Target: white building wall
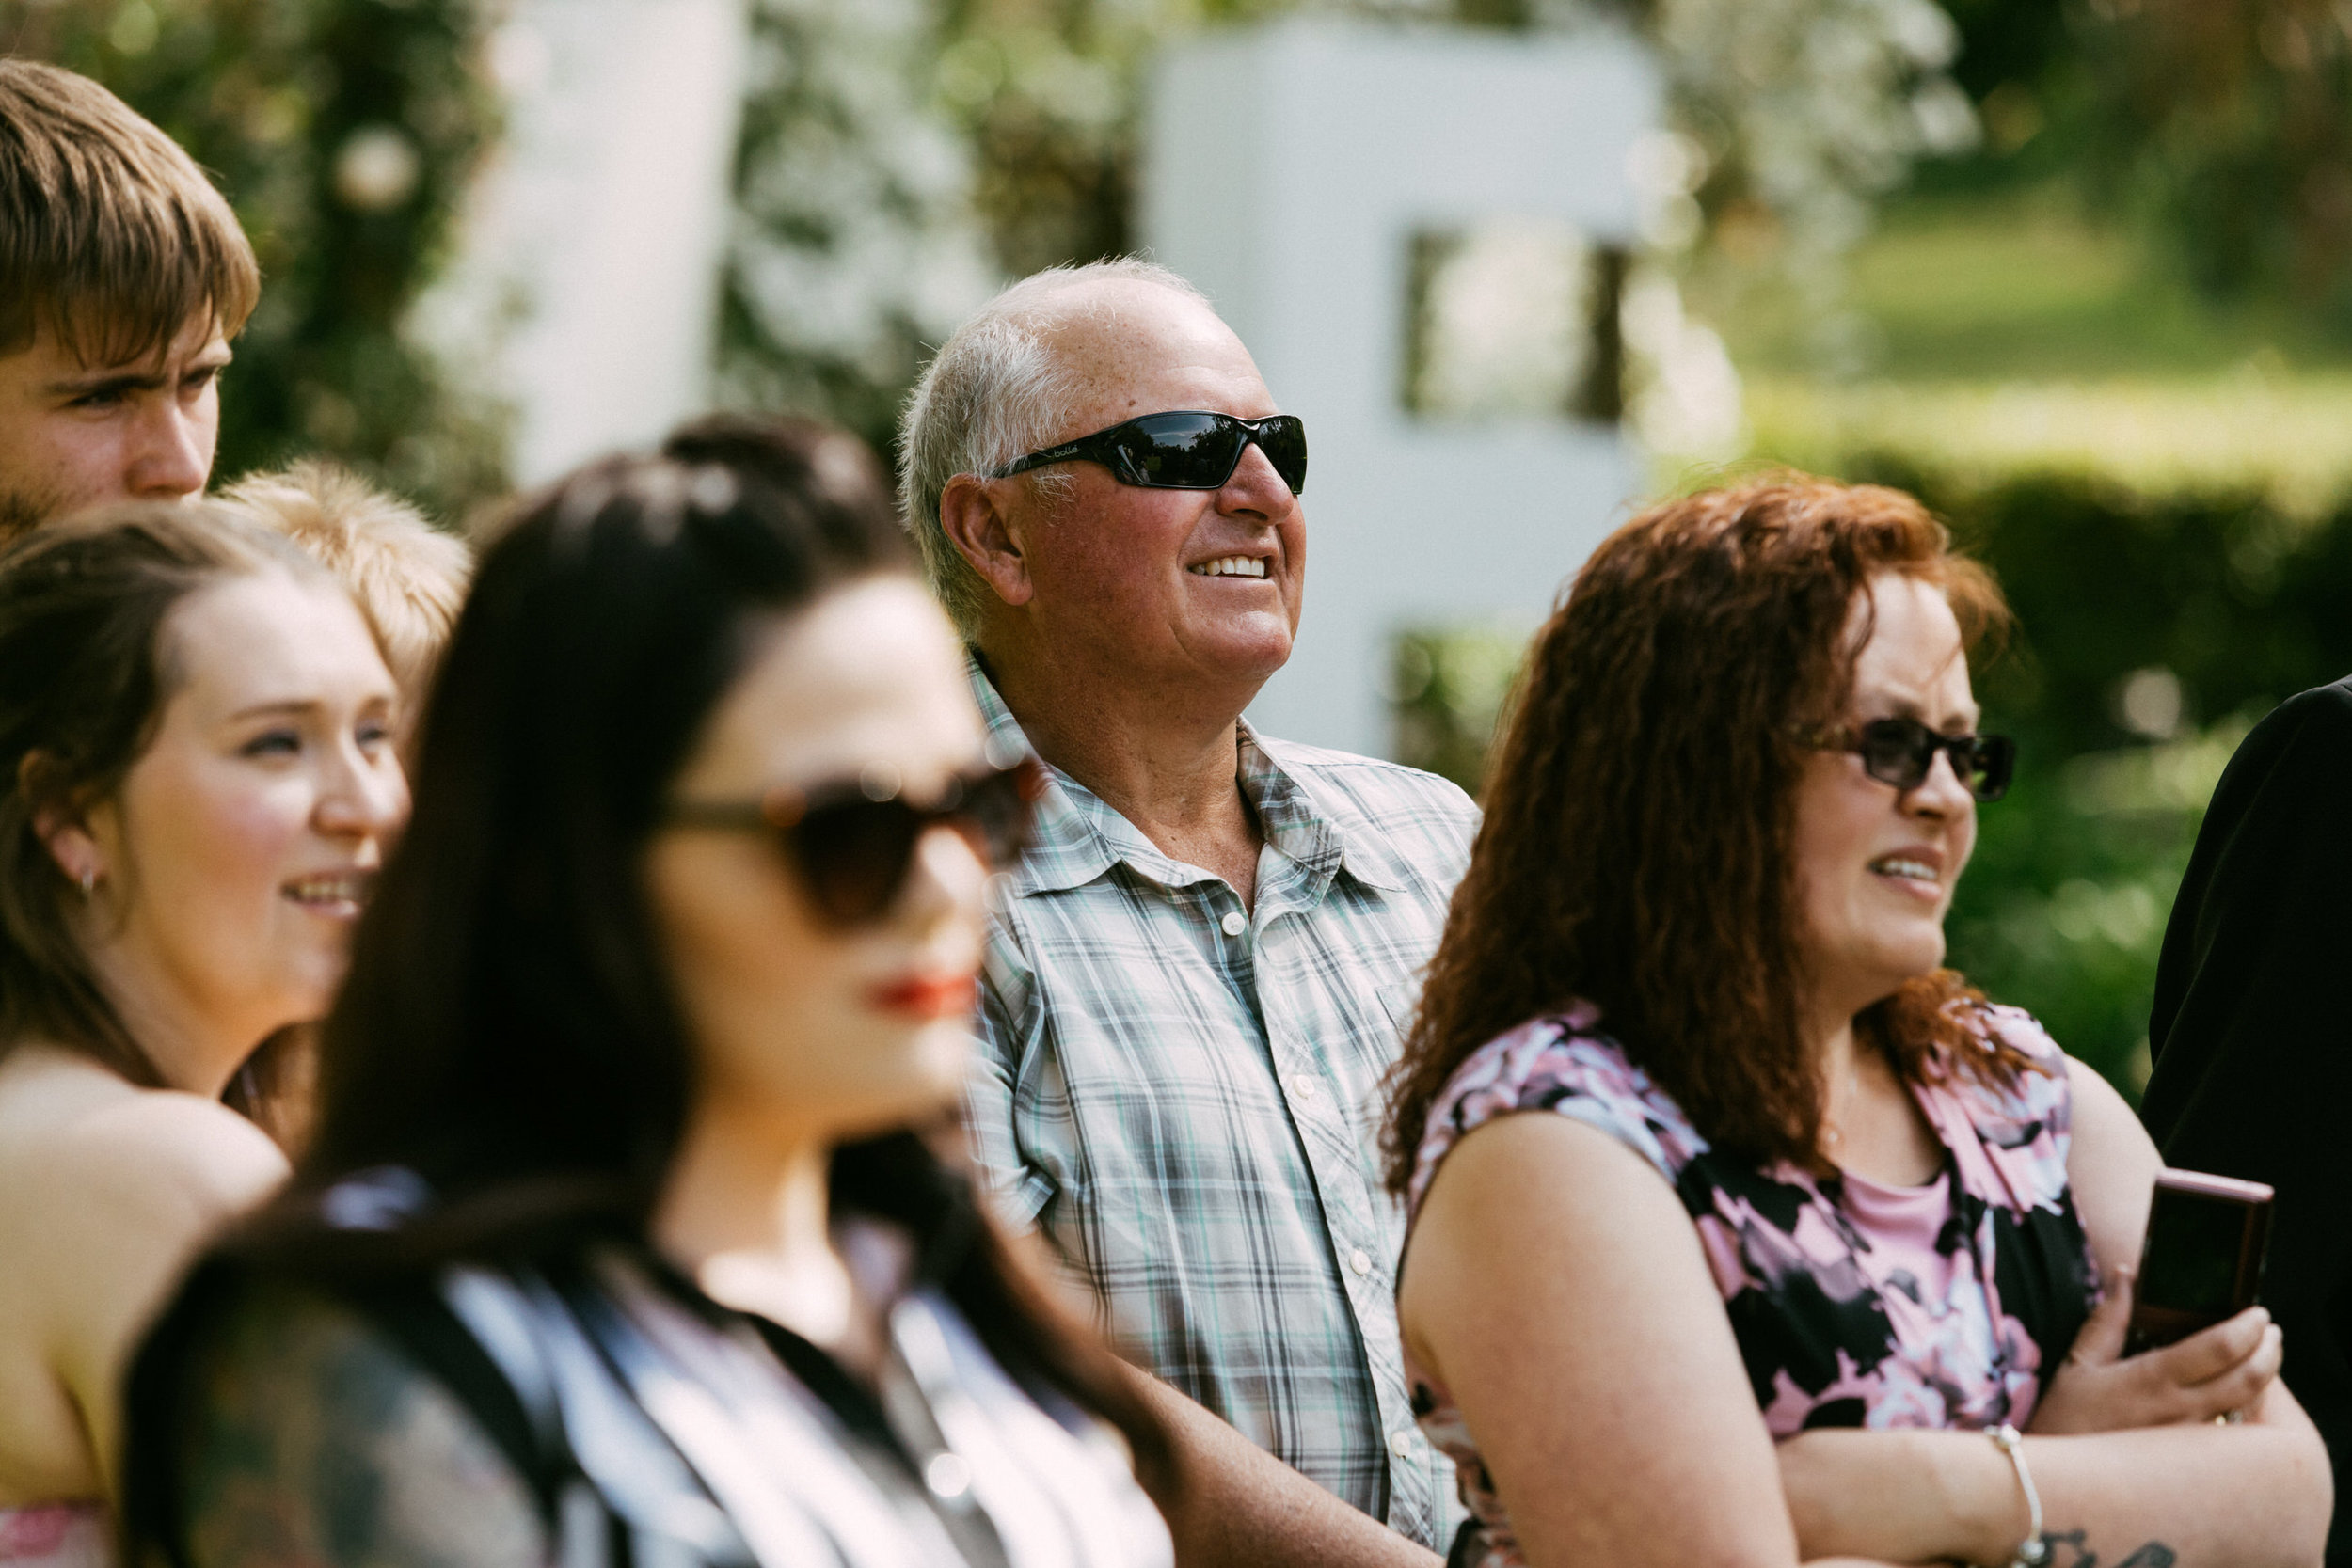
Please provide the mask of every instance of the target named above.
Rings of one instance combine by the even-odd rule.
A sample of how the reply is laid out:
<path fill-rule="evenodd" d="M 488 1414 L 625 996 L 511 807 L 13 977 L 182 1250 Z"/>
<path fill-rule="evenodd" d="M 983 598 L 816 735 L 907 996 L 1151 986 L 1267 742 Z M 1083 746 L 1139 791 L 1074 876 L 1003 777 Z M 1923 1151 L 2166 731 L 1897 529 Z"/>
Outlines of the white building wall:
<path fill-rule="evenodd" d="M 1300 638 L 1291 663 L 1252 705 L 1251 719 L 1274 736 L 1376 754 L 1391 743 L 1383 686 L 1392 636 L 1406 626 L 1546 611 L 1559 585 L 1616 520 L 1640 483 L 1635 455 L 1618 429 L 1552 419 L 1448 425 L 1418 420 L 1402 407 L 1410 235 L 1504 216 L 1563 220 L 1597 241 L 1632 245 L 1638 216 L 1628 155 L 1662 117 L 1658 73 L 1638 43 L 1607 33 L 1547 39 L 1301 18 L 1259 30 L 1215 35 L 1166 55 L 1152 82 L 1144 164 L 1142 231 L 1153 256 L 1203 287 L 1251 351 L 1281 407 L 1306 419 L 1310 440 L 1307 594 Z"/>
<path fill-rule="evenodd" d="M 708 404 L 721 267 L 729 224 L 748 23 L 747 0 L 513 0 L 491 43 L 491 70 L 507 94 L 504 143 L 470 195 L 456 267 L 422 309 L 421 331 L 443 354 L 497 388 L 515 408 L 514 473 L 522 484 L 537 483 L 606 451 L 647 444 Z"/>

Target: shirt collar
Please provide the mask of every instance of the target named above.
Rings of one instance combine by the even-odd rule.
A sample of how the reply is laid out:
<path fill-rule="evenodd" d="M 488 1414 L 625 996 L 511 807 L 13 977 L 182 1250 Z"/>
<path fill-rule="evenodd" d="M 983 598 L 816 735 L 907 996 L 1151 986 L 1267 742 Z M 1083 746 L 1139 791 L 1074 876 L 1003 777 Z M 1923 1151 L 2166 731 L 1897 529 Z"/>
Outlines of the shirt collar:
<path fill-rule="evenodd" d="M 1245 718 L 1238 721 L 1240 787 L 1256 811 L 1268 846 L 1299 865 L 1318 887 L 1342 869 L 1359 882 L 1389 892 L 1404 888 L 1408 875 L 1370 823 L 1353 812 L 1334 813 L 1292 771 L 1284 768 Z M 1022 895 L 1063 891 L 1088 885 L 1119 863 L 1167 887 L 1184 887 L 1213 879 L 1210 873 L 1168 857 L 1122 816 L 1069 775 L 1047 763 L 1045 790 L 1037 803 L 1032 839 L 1010 878 L 1012 890 Z M 999 694 L 977 653 L 968 655 L 967 673 L 993 746 L 997 754 L 1032 751 L 1022 728 Z"/>

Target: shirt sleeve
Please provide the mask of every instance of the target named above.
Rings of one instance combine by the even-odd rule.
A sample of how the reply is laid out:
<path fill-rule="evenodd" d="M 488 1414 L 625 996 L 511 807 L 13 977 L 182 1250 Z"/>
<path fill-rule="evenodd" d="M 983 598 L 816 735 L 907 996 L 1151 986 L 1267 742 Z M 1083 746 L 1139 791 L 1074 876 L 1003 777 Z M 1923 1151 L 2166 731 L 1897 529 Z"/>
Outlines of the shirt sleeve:
<path fill-rule="evenodd" d="M 1022 1068 L 1030 1045 L 1015 1013 L 1025 1013 L 1030 984 L 1009 938 L 993 922 L 972 1044 L 973 1064 L 966 1082 L 962 1116 L 972 1158 L 1000 1220 L 1017 1231 L 1032 1231 L 1057 1189 L 1049 1177 L 1025 1157 L 1017 1129 L 1016 1104 Z"/>

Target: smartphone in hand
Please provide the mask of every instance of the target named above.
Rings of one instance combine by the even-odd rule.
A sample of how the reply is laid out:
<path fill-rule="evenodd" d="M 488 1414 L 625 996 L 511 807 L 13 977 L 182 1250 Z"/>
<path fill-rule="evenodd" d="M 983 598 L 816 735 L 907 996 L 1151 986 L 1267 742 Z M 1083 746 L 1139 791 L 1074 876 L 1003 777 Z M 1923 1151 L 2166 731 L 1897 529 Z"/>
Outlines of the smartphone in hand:
<path fill-rule="evenodd" d="M 2125 1345 L 2126 1355 L 2170 1343 L 2226 1320 L 2256 1303 L 2266 1249 L 2275 1190 L 2266 1184 L 2166 1167 L 2156 1177 Z"/>

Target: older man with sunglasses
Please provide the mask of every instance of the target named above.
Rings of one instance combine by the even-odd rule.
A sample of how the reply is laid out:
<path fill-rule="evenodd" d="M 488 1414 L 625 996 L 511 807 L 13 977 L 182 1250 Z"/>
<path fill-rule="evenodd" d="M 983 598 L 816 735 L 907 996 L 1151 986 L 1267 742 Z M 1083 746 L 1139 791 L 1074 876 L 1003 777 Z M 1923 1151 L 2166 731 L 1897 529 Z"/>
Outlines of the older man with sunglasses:
<path fill-rule="evenodd" d="M 1192 1483 L 1171 1520 L 1184 1562 L 1433 1564 L 1461 1518 L 1451 1467 L 1419 1434 L 1403 1375 L 1392 1296 L 1401 1227 L 1376 1173 L 1376 1101 L 1475 830 L 1475 807 L 1450 783 L 1399 766 L 1281 743 L 1252 731 L 1241 711 L 1289 657 L 1304 588 L 1306 436 L 1300 420 L 1279 413 L 1246 349 L 1195 289 L 1167 270 L 1125 261 L 1048 271 L 1011 287 L 947 341 L 910 401 L 902 436 L 904 504 L 934 584 L 974 649 L 973 685 L 995 736 L 1027 743 L 1049 766 L 1034 841 L 1000 891 L 979 1014 L 982 1069 L 969 1100 L 974 1143 L 1012 1219 L 1031 1227 L 1093 1295 L 1114 1344 L 1144 1372 L 1179 1433 Z"/>

